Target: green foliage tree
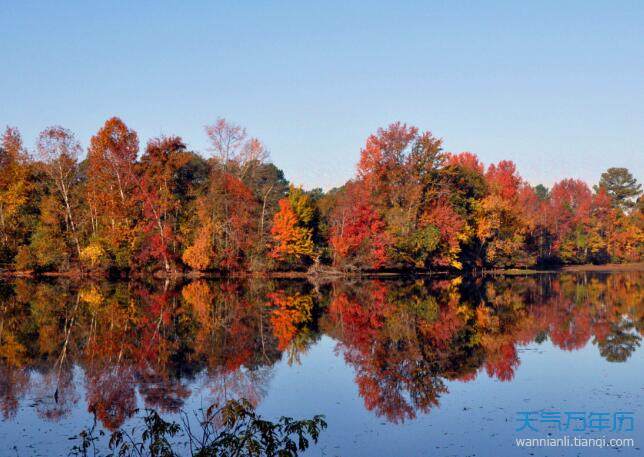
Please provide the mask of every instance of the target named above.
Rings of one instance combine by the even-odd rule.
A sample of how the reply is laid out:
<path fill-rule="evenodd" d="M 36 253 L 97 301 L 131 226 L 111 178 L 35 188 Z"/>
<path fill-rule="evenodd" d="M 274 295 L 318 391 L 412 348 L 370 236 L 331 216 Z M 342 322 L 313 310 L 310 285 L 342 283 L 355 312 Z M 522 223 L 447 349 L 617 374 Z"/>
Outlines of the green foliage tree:
<path fill-rule="evenodd" d="M 627 168 L 612 167 L 602 174 L 599 183 L 595 188 L 596 192 L 601 187 L 605 188 L 607 192 L 613 199 L 616 205 L 623 210 L 628 210 L 634 207 L 636 198 L 643 193 L 640 185 Z"/>
<path fill-rule="evenodd" d="M 549 189 L 543 185 L 539 184 L 534 187 L 534 191 L 538 198 L 542 201 L 544 201 L 548 199 L 549 195 Z"/>

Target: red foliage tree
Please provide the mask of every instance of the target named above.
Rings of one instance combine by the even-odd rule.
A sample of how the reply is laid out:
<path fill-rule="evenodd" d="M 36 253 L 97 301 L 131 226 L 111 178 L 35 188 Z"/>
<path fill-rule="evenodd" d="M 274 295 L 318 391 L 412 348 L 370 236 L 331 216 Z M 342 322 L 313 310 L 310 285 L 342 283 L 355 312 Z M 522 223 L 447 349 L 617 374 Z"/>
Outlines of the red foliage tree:
<path fill-rule="evenodd" d="M 144 261 L 151 259 L 161 260 L 166 271 L 171 270 L 171 265 L 177 257 L 176 234 L 177 228 L 177 214 L 180 204 L 179 199 L 176 194 L 177 188 L 176 177 L 177 171 L 190 159 L 185 152 L 186 146 L 179 137 L 161 137 L 150 140 L 139 164 L 139 169 L 137 185 L 137 197 L 141 204 L 143 212 L 142 217 L 139 222 L 139 235 L 141 242 L 139 258 Z"/>
<path fill-rule="evenodd" d="M 370 204 L 365 201 L 363 191 L 358 184 L 352 183 L 347 186 L 345 193 L 338 202 L 331 216 L 331 232 L 329 241 L 334 253 L 334 263 L 341 266 L 352 265 L 365 265 L 369 268 L 379 268 L 386 264 L 388 258 L 387 251 L 390 239 L 385 230 L 385 225 L 378 213 Z"/>

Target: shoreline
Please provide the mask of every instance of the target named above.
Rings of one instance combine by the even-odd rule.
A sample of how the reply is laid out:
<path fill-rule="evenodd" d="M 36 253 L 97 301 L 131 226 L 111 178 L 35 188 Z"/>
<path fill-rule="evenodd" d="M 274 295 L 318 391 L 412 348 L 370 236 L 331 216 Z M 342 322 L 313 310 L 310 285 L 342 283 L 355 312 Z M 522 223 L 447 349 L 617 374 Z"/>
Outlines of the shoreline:
<path fill-rule="evenodd" d="M 484 276 L 519 276 L 543 274 L 597 272 L 644 272 L 644 261 L 634 263 L 594 265 L 595 264 L 567 265 L 549 269 L 519 268 L 471 270 L 459 273 L 447 270 L 423 271 L 356 271 L 350 272 L 335 270 L 331 268 L 312 271 L 279 271 L 257 272 L 208 272 L 190 271 L 182 272 L 178 271 L 167 273 L 161 270 L 147 275 L 139 275 L 129 276 L 129 280 L 139 277 L 152 277 L 156 279 L 227 279 L 246 279 L 250 278 L 279 279 L 365 279 L 385 278 L 426 277 L 461 275 Z M 82 272 L 78 270 L 72 270 L 64 272 L 36 272 L 32 270 L 24 271 L 0 270 L 0 279 L 11 279 L 26 278 L 30 279 L 45 278 L 58 278 L 79 279 L 83 278 L 100 279 L 109 279 L 107 275 L 94 272 Z"/>
<path fill-rule="evenodd" d="M 644 262 L 637 262 L 635 263 L 613 264 L 595 265 L 591 264 L 581 265 L 570 265 L 562 267 L 561 271 L 572 272 L 613 272 L 640 271 L 644 271 Z"/>
<path fill-rule="evenodd" d="M 594 272 L 644 272 L 644 262 L 632 262 L 620 264 L 611 263 L 600 265 L 593 264 L 565 265 L 544 269 L 527 268 L 525 269 L 514 268 L 502 269 L 486 269 L 482 270 L 482 275 L 499 275 L 514 276 L 544 274 L 571 273 Z"/>

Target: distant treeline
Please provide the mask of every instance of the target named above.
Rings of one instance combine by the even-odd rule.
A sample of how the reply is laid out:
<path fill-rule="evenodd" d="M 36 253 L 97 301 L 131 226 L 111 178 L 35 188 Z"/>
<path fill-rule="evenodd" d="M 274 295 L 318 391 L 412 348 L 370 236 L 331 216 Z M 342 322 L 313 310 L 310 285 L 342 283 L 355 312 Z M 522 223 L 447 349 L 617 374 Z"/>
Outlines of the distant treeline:
<path fill-rule="evenodd" d="M 244 128 L 221 119 L 206 128 L 212 151 L 207 159 L 188 149 L 179 136 L 153 137 L 140 155 L 138 135 L 118 118 L 112 118 L 92 137 L 85 159 L 81 161 L 82 147 L 69 130 L 53 126 L 40 133 L 34 151 L 26 151 L 17 128 L 6 128 L 0 148 L 0 267 L 9 270 L 111 272 L 254 271 L 305 270 L 311 266 L 350 270 L 408 270 L 524 267 L 536 265 L 640 261 L 644 244 L 644 204 L 640 185 L 625 168 L 610 168 L 593 189 L 580 180 L 564 179 L 551 188 L 530 185 L 520 177 L 513 162 L 504 161 L 484 167 L 474 154 L 444 152 L 440 138 L 398 122 L 371 135 L 362 149 L 355 179 L 326 193 L 319 189 L 306 191 L 287 182 L 282 171 L 268 161 L 268 152 L 259 140 L 248 136 Z"/>

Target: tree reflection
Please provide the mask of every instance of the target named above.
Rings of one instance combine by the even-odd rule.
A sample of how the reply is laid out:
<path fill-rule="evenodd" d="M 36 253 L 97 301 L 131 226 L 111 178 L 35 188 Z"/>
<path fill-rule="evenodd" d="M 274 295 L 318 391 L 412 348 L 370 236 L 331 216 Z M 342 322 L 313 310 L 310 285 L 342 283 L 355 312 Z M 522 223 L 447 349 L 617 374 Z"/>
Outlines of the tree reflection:
<path fill-rule="evenodd" d="M 79 285 L 64 281 L 34 283 L 22 280 L 0 285 L 0 409 L 3 419 L 13 419 L 25 398 L 35 398 L 36 413 L 43 419 L 55 421 L 65 417 L 84 400 L 106 428 L 116 430 L 142 405 L 167 413 L 178 413 L 195 390 L 206 395 L 205 402 L 223 404 L 229 399 L 245 398 L 257 406 L 265 395 L 276 363 L 282 359 L 296 365 L 323 332 L 337 342 L 336 351 L 355 372 L 355 380 L 366 408 L 392 422 L 403 422 L 438 406 L 442 396 L 448 393 L 448 381 L 471 382 L 482 373 L 502 381 L 512 381 L 520 364 L 520 347 L 534 341 L 540 343 L 548 339 L 561 350 L 573 351 L 592 343 L 609 363 L 626 361 L 641 344 L 644 310 L 640 273 L 622 274 L 541 275 L 532 277 L 449 279 L 444 280 L 332 282 L 314 287 L 308 283 L 269 281 L 194 281 L 186 284 L 154 283 L 86 283 Z"/>
<path fill-rule="evenodd" d="M 447 391 L 445 380 L 472 381 L 482 371 L 501 381 L 511 381 L 520 363 L 518 347 L 534 341 L 543 342 L 548 335 L 554 345 L 563 350 L 576 350 L 586 345 L 591 338 L 607 361 L 625 361 L 639 345 L 643 302 L 637 274 L 625 275 L 551 275 L 523 278 L 485 280 L 477 279 L 464 284 L 459 280 L 404 284 L 374 281 L 357 286 L 333 285 L 331 301 L 323 329 L 339 341 L 338 349 L 356 372 L 356 381 L 367 408 L 393 422 L 413 419 L 418 412 L 427 413 Z"/>

